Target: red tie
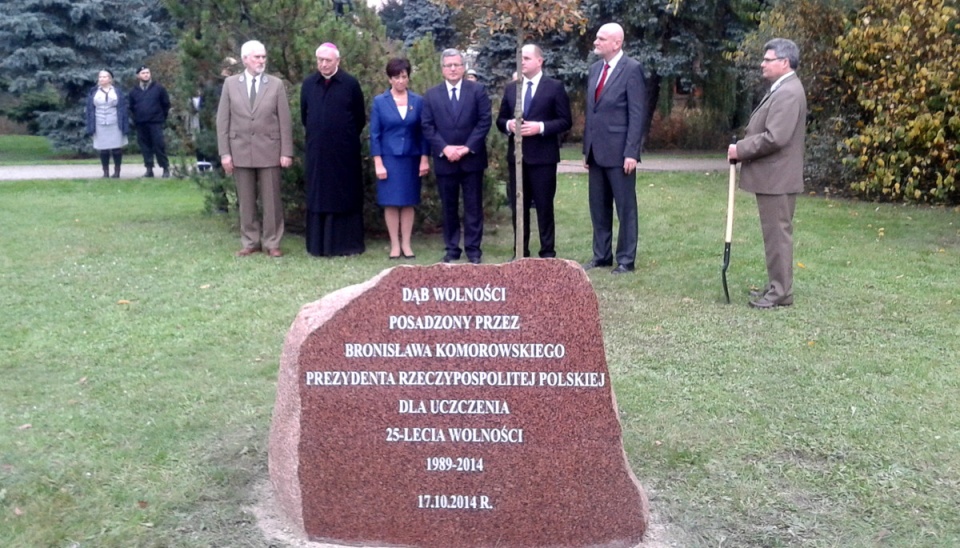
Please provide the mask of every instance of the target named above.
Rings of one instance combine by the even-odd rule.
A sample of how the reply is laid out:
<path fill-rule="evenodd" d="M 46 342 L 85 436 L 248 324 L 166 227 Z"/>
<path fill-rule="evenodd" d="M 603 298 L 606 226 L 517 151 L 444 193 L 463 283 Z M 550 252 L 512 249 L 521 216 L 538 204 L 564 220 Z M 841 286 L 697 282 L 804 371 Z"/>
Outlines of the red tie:
<path fill-rule="evenodd" d="M 599 82 L 595 91 L 595 102 L 598 101 L 606 80 L 609 67 L 609 64 L 605 64 L 600 78 Z"/>

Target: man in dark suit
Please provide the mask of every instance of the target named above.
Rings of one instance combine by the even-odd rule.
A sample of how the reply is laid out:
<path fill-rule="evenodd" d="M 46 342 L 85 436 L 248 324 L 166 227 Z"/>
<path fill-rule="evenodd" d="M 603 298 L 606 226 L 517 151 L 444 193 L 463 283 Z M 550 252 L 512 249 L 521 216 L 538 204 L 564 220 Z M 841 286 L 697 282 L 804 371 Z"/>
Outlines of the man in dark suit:
<path fill-rule="evenodd" d="M 799 47 L 793 42 L 779 37 L 765 44 L 761 67 L 763 78 L 772 83 L 771 89 L 752 114 L 743 139 L 728 147 L 728 159 L 739 161 L 741 174 L 740 188 L 756 194 L 765 252 L 768 283 L 759 291 L 751 292 L 750 306 L 761 309 L 770 309 L 793 304 L 793 220 L 797 195 L 803 191 L 803 159 L 807 108 L 804 88 L 794 70 L 799 66 Z"/>
<path fill-rule="evenodd" d="M 555 244 L 554 201 L 557 185 L 557 165 L 560 160 L 560 135 L 573 125 L 568 96 L 561 82 L 544 76 L 542 72 L 543 58 L 541 49 L 537 45 L 527 44 L 521 49 L 522 87 L 521 109 L 523 114 L 519 133 L 522 137 L 523 207 L 523 257 L 529 257 L 530 223 L 530 213 L 531 201 L 536 205 L 540 244 L 539 257 L 544 258 L 556 257 Z M 508 135 L 508 157 L 510 178 L 507 193 L 513 216 L 514 229 L 516 230 L 516 171 L 514 135 L 517 129 L 514 115 L 517 102 L 517 81 L 506 84 L 497 123 L 498 129 Z"/>
<path fill-rule="evenodd" d="M 622 52 L 624 33 L 620 24 L 609 23 L 600 27 L 594 42 L 595 52 L 601 59 L 590 67 L 586 96 L 586 119 L 583 142 L 584 162 L 589 171 L 589 204 L 593 229 L 593 258 L 582 265 L 585 270 L 613 264 L 612 244 L 613 208 L 615 204 L 620 225 L 617 239 L 616 256 L 617 265 L 612 271 L 613 275 L 634 271 L 638 236 L 636 188 L 636 168 L 639 161 L 647 109 L 644 73 L 640 64 Z"/>
<path fill-rule="evenodd" d="M 459 202 L 461 189 L 463 193 L 463 247 L 469 261 L 478 265 L 481 261 L 481 243 L 483 231 L 483 203 L 482 194 L 484 170 L 488 166 L 485 139 L 492 122 L 492 106 L 483 86 L 463 78 L 464 66 L 461 53 L 454 49 L 445 49 L 441 55 L 441 66 L 445 82 L 431 88 L 425 93 L 422 120 L 423 133 L 430 146 L 443 213 L 442 227 L 445 246 L 444 263 L 459 260 L 461 254 Z"/>
<path fill-rule="evenodd" d="M 227 174 L 233 174 L 236 182 L 240 220 L 242 249 L 235 254 L 244 257 L 262 250 L 271 257 L 281 257 L 280 243 L 284 229 L 283 209 L 280 192 L 281 168 L 292 166 L 293 148 L 291 116 L 285 86 L 279 78 L 265 74 L 266 56 L 265 46 L 258 41 L 248 41 L 241 48 L 241 55 L 245 70 L 240 74 L 228 77 L 224 82 L 217 114 L 218 147 L 222 166 Z M 258 197 L 263 210 L 262 233 L 257 208 Z"/>

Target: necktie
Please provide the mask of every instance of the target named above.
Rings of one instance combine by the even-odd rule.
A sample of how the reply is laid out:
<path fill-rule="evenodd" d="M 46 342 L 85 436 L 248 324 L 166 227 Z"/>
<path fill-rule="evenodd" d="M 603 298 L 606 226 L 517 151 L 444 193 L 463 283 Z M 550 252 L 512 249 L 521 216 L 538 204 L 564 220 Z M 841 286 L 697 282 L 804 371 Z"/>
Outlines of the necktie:
<path fill-rule="evenodd" d="M 532 101 L 533 94 L 532 92 L 533 82 L 528 80 L 527 87 L 524 98 L 522 113 L 523 118 L 526 119 L 529 113 L 530 105 Z"/>
<path fill-rule="evenodd" d="M 610 68 L 609 64 L 604 64 L 603 70 L 598 83 L 595 93 L 595 103 L 599 98 L 605 83 L 607 76 L 609 67 Z"/>
<path fill-rule="evenodd" d="M 250 106 L 252 110 L 257 96 L 257 79 L 258 78 L 254 77 L 251 85 L 250 94 Z"/>
<path fill-rule="evenodd" d="M 457 94 L 457 88 L 453 87 L 451 90 L 451 105 L 454 113 L 459 113 L 459 102 Z"/>

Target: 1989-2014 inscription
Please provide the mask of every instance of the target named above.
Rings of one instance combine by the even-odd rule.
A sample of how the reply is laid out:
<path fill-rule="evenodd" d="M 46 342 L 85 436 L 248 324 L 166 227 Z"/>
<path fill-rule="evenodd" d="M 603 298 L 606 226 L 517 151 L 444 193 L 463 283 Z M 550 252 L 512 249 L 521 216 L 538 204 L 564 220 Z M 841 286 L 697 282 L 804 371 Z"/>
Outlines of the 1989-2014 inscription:
<path fill-rule="evenodd" d="M 426 470 L 429 472 L 445 472 L 449 471 L 456 472 L 484 472 L 484 463 L 483 458 L 463 457 L 430 457 L 426 459 Z"/>

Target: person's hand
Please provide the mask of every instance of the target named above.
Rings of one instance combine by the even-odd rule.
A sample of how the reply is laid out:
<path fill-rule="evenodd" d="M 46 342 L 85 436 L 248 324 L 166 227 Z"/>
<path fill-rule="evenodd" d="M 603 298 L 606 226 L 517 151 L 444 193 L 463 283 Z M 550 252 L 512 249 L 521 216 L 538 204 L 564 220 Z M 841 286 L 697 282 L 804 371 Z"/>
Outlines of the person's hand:
<path fill-rule="evenodd" d="M 459 161 L 461 157 L 460 147 L 449 145 L 444 147 L 442 151 L 444 156 L 447 160 L 451 162 L 455 162 Z"/>
<path fill-rule="evenodd" d="M 234 166 L 232 160 L 232 155 L 225 155 L 221 157 L 221 164 L 224 170 L 227 175 L 231 175 L 234 170 Z"/>
<path fill-rule="evenodd" d="M 584 155 L 583 164 L 583 168 L 589 170 L 589 166 L 586 155 L 585 157 Z"/>
<path fill-rule="evenodd" d="M 429 173 L 430 169 L 429 161 L 426 156 L 422 156 L 421 159 L 419 169 L 419 174 L 421 177 L 425 176 Z"/>
<path fill-rule="evenodd" d="M 515 130 L 515 119 L 511 119 L 507 120 L 506 125 L 507 132 L 511 134 L 515 133 L 514 128 Z"/>
<path fill-rule="evenodd" d="M 738 157 L 737 148 L 735 144 L 729 144 L 727 154 L 727 159 L 730 161 L 735 161 L 739 159 Z"/>
<path fill-rule="evenodd" d="M 293 160 L 293 158 L 288 156 L 281 156 L 280 161 L 281 168 L 288 168 L 292 166 Z"/>
<path fill-rule="evenodd" d="M 375 174 L 378 180 L 385 180 L 387 177 L 387 171 L 381 160 L 379 156 L 374 158 L 375 164 Z"/>
<path fill-rule="evenodd" d="M 522 124 L 520 133 L 524 137 L 534 136 L 540 134 L 540 122 L 524 120 Z"/>
<path fill-rule="evenodd" d="M 624 161 L 624 173 L 628 175 L 633 173 L 636 169 L 637 163 L 637 159 L 627 157 Z"/>

